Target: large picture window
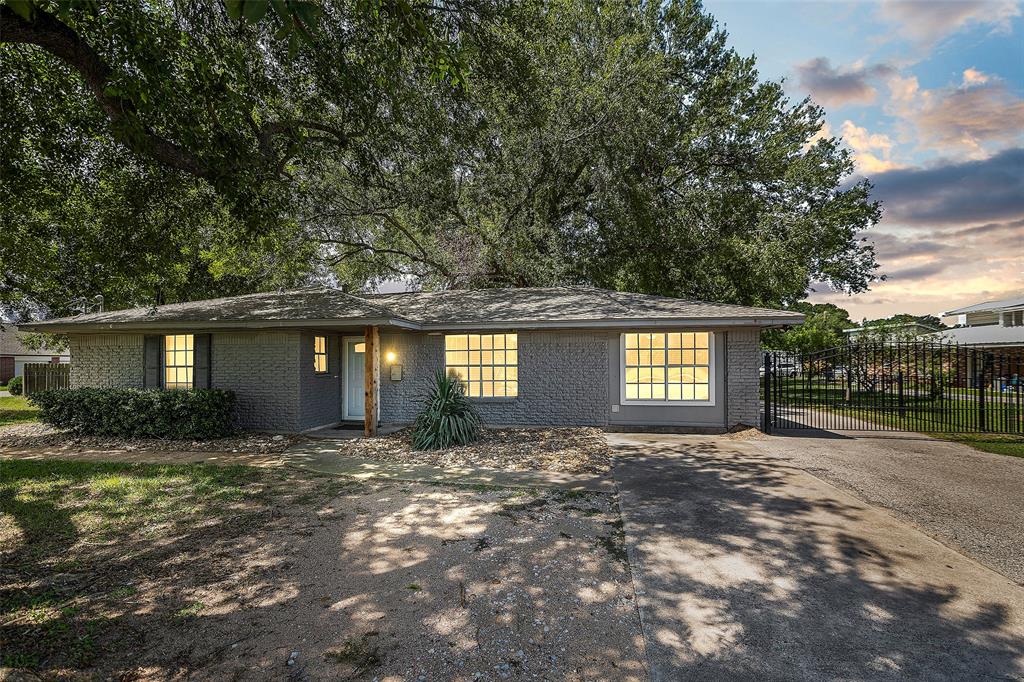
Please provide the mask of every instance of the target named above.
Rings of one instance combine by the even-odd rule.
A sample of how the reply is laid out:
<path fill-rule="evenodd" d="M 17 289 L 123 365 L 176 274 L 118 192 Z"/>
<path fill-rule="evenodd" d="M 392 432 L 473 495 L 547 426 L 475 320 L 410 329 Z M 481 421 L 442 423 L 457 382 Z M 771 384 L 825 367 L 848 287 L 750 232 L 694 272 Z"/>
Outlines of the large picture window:
<path fill-rule="evenodd" d="M 445 336 L 445 364 L 447 372 L 460 378 L 465 385 L 467 395 L 471 397 L 514 397 L 518 395 L 518 354 L 517 333 L 505 334 L 462 334 Z"/>
<path fill-rule="evenodd" d="M 650 333 L 626 333 L 622 335 L 622 400 L 628 402 L 674 403 L 679 402 L 712 403 L 714 399 L 713 384 L 713 349 L 714 335 L 709 332 L 654 332 Z"/>
<path fill-rule="evenodd" d="M 193 388 L 194 354 L 193 346 L 194 338 L 192 334 L 182 334 L 164 336 L 164 388 L 169 389 L 189 389 Z"/>

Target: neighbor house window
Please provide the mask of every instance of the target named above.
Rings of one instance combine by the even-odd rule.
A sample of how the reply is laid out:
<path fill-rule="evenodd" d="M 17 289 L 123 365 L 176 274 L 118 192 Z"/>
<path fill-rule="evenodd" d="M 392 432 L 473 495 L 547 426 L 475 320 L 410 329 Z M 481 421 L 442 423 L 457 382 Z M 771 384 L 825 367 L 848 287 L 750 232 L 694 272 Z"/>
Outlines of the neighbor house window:
<path fill-rule="evenodd" d="M 194 364 L 193 343 L 194 337 L 190 334 L 164 336 L 164 387 L 168 389 L 189 389 L 193 387 L 193 374 Z"/>
<path fill-rule="evenodd" d="M 713 348 L 713 334 L 708 332 L 656 332 L 652 333 L 627 333 L 622 335 L 622 400 L 627 401 L 664 403 L 683 402 L 713 402 L 712 380 L 713 372 L 712 352 Z"/>
<path fill-rule="evenodd" d="M 445 336 L 445 361 L 446 371 L 462 380 L 470 397 L 514 397 L 518 395 L 518 351 L 517 334 L 465 334 Z"/>
<path fill-rule="evenodd" d="M 325 336 L 314 336 L 314 369 L 315 373 L 322 374 L 327 373 L 328 369 L 327 348 L 327 340 Z"/>

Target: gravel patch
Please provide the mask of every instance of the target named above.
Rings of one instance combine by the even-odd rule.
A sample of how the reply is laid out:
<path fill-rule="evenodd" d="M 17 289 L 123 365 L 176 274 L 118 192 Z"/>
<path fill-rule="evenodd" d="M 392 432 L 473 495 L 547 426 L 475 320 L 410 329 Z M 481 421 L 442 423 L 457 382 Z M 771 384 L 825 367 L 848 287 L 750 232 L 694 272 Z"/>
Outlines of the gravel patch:
<path fill-rule="evenodd" d="M 470 445 L 439 451 L 417 451 L 412 449 L 410 442 L 411 429 L 407 429 L 388 435 L 368 439 L 362 438 L 339 443 L 337 453 L 391 462 L 427 465 L 442 467 L 480 467 L 520 471 L 539 470 L 572 473 L 607 473 L 610 469 L 610 453 L 603 431 L 595 428 L 500 428 L 485 429 L 480 440 Z"/>
<path fill-rule="evenodd" d="M 223 438 L 200 440 L 146 439 L 126 439 L 92 436 L 81 436 L 40 423 L 27 423 L 0 427 L 0 451 L 46 448 L 56 453 L 70 453 L 100 450 L 116 452 L 234 452 L 254 454 L 268 454 L 282 452 L 291 445 L 306 440 L 303 436 L 248 432 Z"/>

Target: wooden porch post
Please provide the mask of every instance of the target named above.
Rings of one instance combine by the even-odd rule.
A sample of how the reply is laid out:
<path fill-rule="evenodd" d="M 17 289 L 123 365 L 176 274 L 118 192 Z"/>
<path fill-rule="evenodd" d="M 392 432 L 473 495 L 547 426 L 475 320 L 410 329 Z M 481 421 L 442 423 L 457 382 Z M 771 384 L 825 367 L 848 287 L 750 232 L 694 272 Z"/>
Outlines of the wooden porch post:
<path fill-rule="evenodd" d="M 364 330 L 365 353 L 364 358 L 365 369 L 364 382 L 364 435 L 369 436 L 376 435 L 377 425 L 380 375 L 379 328 L 375 326 L 367 326 Z"/>

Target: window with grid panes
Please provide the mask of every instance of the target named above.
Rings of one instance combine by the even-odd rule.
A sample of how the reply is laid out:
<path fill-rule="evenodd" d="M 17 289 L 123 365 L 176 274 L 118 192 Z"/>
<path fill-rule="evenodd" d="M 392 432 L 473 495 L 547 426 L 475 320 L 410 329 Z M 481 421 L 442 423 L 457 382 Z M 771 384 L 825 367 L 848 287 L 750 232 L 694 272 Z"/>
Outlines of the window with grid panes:
<path fill-rule="evenodd" d="M 656 402 L 709 402 L 712 395 L 712 354 L 713 334 L 708 332 L 654 332 L 650 333 L 627 333 L 622 335 L 623 351 L 623 398 L 627 401 Z"/>
<path fill-rule="evenodd" d="M 517 333 L 501 334 L 458 334 L 445 336 L 445 366 L 448 373 L 457 376 L 465 386 L 467 395 L 471 397 L 514 397 L 518 395 L 518 352 Z"/>
<path fill-rule="evenodd" d="M 325 336 L 314 336 L 314 369 L 315 373 L 320 374 L 327 373 L 328 369 L 327 348 L 327 340 Z"/>
<path fill-rule="evenodd" d="M 169 389 L 189 389 L 193 387 L 193 373 L 194 365 L 193 342 L 194 337 L 190 333 L 164 336 L 164 388 Z"/>

